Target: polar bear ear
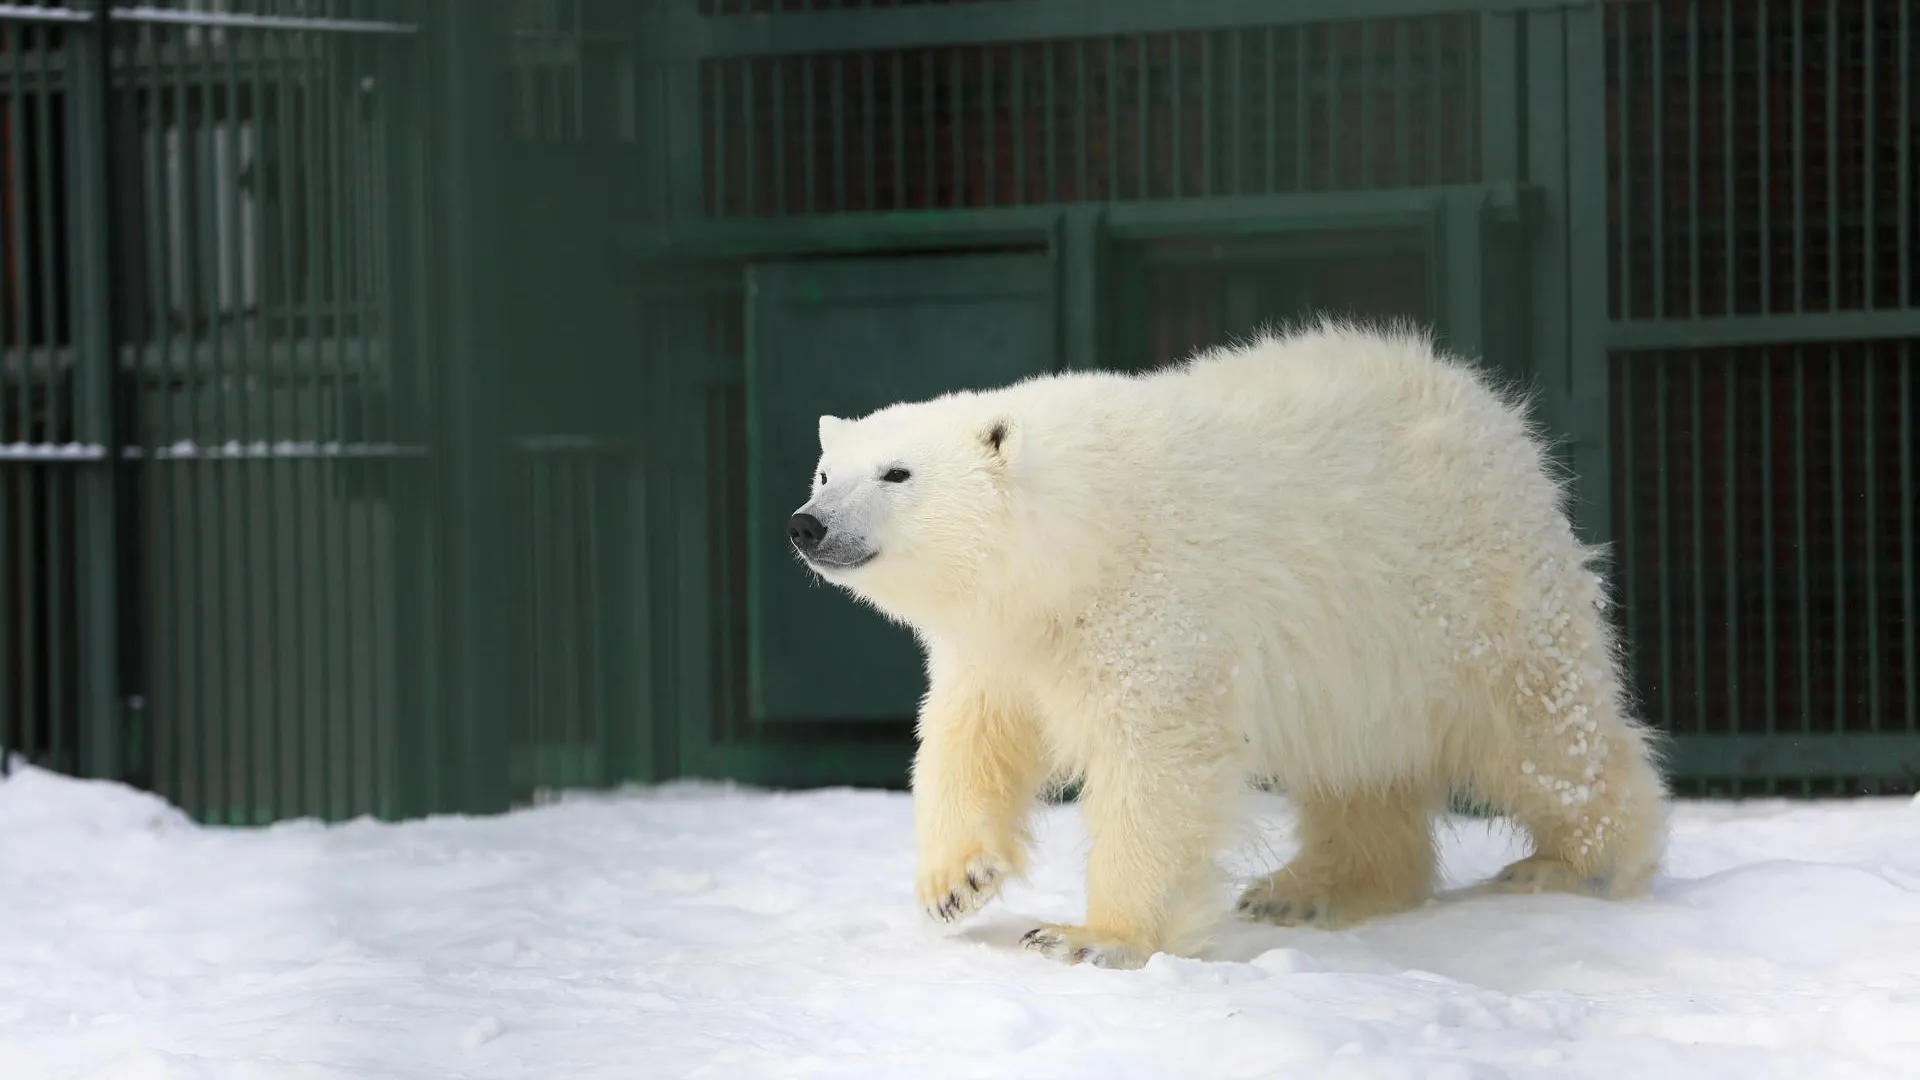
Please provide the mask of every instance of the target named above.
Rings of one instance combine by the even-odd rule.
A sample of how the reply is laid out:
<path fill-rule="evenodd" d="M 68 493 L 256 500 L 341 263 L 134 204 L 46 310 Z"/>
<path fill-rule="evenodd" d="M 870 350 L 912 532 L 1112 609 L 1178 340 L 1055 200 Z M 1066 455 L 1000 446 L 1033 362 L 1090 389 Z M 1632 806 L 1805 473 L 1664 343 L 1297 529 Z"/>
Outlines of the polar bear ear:
<path fill-rule="evenodd" d="M 818 422 L 818 437 L 821 450 L 825 451 L 829 445 L 849 423 L 844 419 L 830 415 L 820 415 Z"/>
<path fill-rule="evenodd" d="M 1017 454 L 1021 438 L 1020 427 L 1011 416 L 1000 415 L 993 418 L 980 428 L 980 440 L 990 455 L 1001 464 L 1010 463 Z"/>

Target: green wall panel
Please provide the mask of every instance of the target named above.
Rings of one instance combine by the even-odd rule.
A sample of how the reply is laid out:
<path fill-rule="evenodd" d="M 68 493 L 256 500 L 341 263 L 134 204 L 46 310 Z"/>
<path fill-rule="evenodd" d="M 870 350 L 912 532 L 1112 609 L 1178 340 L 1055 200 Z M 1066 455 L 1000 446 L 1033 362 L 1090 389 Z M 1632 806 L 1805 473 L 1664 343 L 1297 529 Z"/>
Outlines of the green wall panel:
<path fill-rule="evenodd" d="M 750 711 L 755 722 L 909 719 L 925 686 L 919 649 L 911 634 L 835 588 L 825 587 L 793 559 L 785 534 L 786 519 L 808 498 L 810 472 L 818 457 L 817 418 L 824 413 L 854 418 L 894 401 L 929 397 L 954 388 L 987 388 L 1055 367 L 1057 353 L 1055 263 L 1045 255 L 999 254 L 950 257 L 850 259 L 759 265 L 749 269 L 748 420 L 750 443 Z"/>

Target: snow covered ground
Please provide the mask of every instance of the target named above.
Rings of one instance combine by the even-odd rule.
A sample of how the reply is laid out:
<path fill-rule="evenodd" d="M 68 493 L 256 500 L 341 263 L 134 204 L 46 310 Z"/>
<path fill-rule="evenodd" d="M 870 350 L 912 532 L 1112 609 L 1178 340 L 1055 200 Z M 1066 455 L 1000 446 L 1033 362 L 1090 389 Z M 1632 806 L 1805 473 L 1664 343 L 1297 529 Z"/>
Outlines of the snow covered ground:
<path fill-rule="evenodd" d="M 1742 1078 L 1920 1077 L 1920 808 L 1903 801 L 1683 806 L 1671 858 L 1653 900 L 1616 905 L 1562 897 L 1455 898 L 1345 934 L 1232 926 L 1209 961 L 1157 958 L 1142 972 L 1061 967 L 1013 948 L 1032 920 L 1075 918 L 1084 838 L 1071 809 L 1046 816 L 1035 879 L 957 930 L 930 925 L 911 902 L 910 808 L 905 795 L 843 791 L 774 795 L 700 785 L 582 798 L 490 820 L 441 819 L 404 825 L 295 823 L 257 831 L 201 829 L 147 795 L 27 769 L 0 783 L 0 1079 L 271 1080 L 463 1078 L 884 1077 Z M 1510 836 L 1461 821 L 1444 846 L 1450 880 L 1487 875 L 1515 853 Z M 1286 804 L 1261 797 L 1261 835 L 1245 856 L 1267 864 L 1286 854 Z"/>

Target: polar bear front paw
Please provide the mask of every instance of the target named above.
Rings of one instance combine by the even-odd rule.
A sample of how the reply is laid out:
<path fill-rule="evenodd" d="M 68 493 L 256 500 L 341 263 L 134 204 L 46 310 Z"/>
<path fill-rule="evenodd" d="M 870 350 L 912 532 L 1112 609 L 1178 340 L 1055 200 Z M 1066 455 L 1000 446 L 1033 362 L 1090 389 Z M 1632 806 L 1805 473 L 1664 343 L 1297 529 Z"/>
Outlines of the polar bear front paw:
<path fill-rule="evenodd" d="M 1143 967 L 1148 959 L 1148 953 L 1119 939 L 1102 936 L 1086 928 L 1047 924 L 1031 930 L 1019 940 L 1022 947 L 1051 959 L 1071 965 L 1084 962 L 1105 968 L 1128 970 Z"/>
<path fill-rule="evenodd" d="M 952 923 L 970 916 L 999 895 L 1007 879 L 1015 873 L 1015 867 L 1009 862 L 976 847 L 968 854 L 922 870 L 917 887 L 917 895 L 929 917 L 941 923 Z"/>

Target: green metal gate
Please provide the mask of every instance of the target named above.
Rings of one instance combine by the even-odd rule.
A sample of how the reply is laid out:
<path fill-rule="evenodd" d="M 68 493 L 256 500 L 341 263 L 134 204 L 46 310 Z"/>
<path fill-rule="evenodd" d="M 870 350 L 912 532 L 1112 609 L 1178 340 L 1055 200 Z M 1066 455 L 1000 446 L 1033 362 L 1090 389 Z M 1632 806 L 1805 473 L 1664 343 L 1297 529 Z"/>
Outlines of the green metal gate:
<path fill-rule="evenodd" d="M 0 125 L 5 301 L 0 310 L 0 743 L 60 768 L 145 783 L 212 821 L 500 809 L 550 788 L 701 774 L 780 784 L 904 782 L 921 669 L 907 635 L 795 575 L 778 523 L 804 488 L 814 416 L 1057 368 L 1147 368 L 1271 321 L 1327 309 L 1419 319 L 1506 379 L 1527 381 L 1573 475 L 1581 530 L 1613 545 L 1616 593 L 1645 713 L 1674 736 L 1673 771 L 1685 791 L 1911 790 L 1920 762 L 1915 355 L 1920 338 L 1917 11 L 1905 0 L 920 0 L 178 0 L 0 6 Z"/>

